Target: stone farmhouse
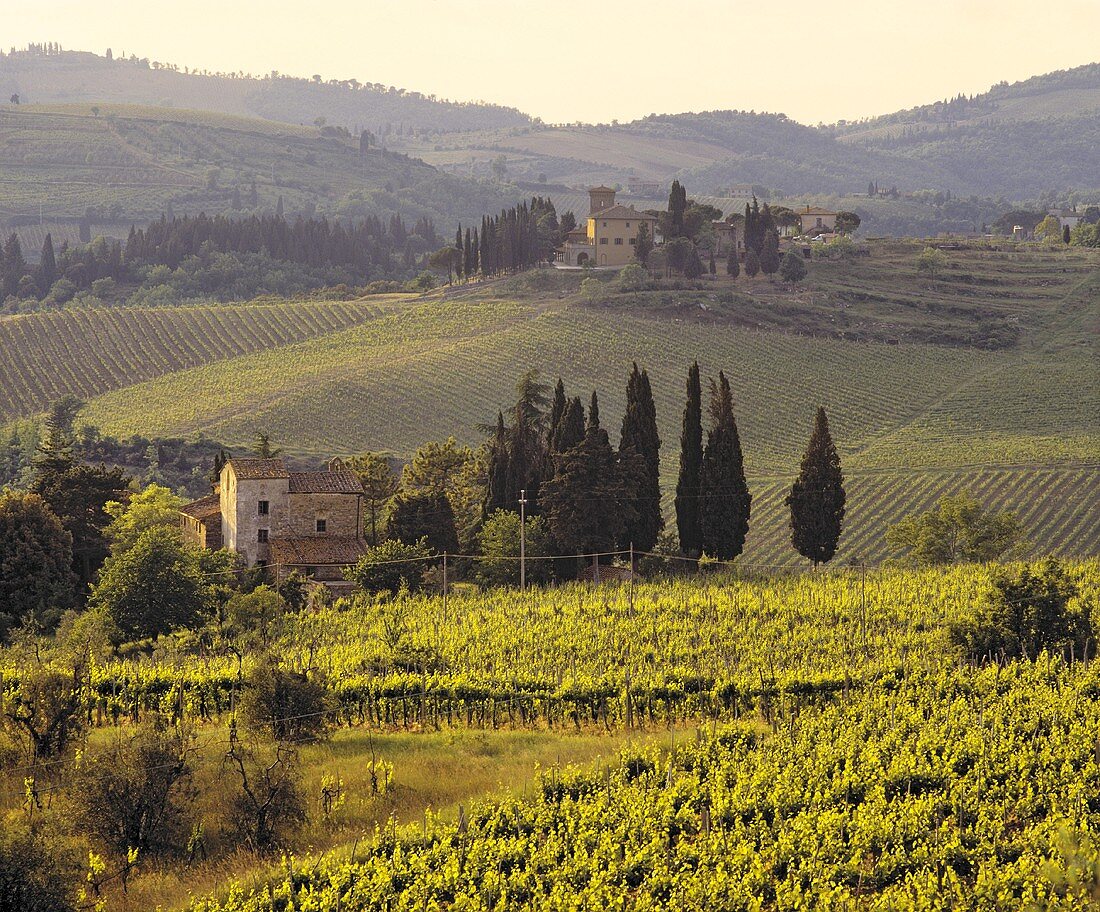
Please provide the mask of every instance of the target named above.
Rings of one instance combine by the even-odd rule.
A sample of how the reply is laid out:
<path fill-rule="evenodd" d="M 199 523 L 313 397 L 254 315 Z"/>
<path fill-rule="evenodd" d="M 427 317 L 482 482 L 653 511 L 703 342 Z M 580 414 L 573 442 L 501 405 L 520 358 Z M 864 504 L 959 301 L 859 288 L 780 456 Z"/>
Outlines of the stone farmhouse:
<path fill-rule="evenodd" d="M 563 267 L 582 267 L 587 264 L 600 267 L 621 267 L 634 261 L 639 228 L 647 224 L 650 238 L 655 238 L 657 218 L 650 214 L 635 210 L 633 206 L 615 205 L 616 190 L 602 186 L 590 189 L 590 210 L 585 227 L 580 226 L 567 234 L 565 241 L 556 252 L 556 262 Z"/>
<path fill-rule="evenodd" d="M 336 590 L 350 587 L 342 578 L 342 569 L 355 563 L 367 548 L 364 536 L 363 488 L 357 476 L 335 460 L 326 471 L 289 471 L 283 459 L 233 458 L 224 466 L 214 493 L 180 508 L 183 539 L 199 547 L 214 549 L 223 547 L 240 555 L 248 567 L 270 566 L 278 583 L 294 570 Z"/>
<path fill-rule="evenodd" d="M 837 213 L 833 211 L 814 207 L 808 205 L 795 213 L 800 217 L 802 234 L 822 233 L 835 231 Z"/>

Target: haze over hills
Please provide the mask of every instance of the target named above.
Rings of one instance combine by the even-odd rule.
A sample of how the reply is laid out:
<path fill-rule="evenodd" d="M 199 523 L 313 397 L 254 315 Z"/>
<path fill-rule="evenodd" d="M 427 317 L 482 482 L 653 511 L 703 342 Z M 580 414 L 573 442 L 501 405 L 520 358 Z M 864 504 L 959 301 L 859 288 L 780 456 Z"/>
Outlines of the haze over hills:
<path fill-rule="evenodd" d="M 694 196 L 726 200 L 718 208 L 739 210 L 746 187 L 790 205 L 812 202 L 861 211 L 865 233 L 908 234 L 979 230 L 1015 201 L 1090 202 L 1100 195 L 1100 65 L 1094 64 L 994 88 L 982 95 L 951 100 L 858 122 L 811 128 L 778 114 L 732 111 L 653 115 L 628 124 L 549 126 L 513 109 L 487 104 L 456 104 L 428 95 L 349 80 L 326 82 L 280 75 L 200 74 L 134 57 L 124 59 L 37 47 L 0 56 L 0 98 L 20 98 L 0 111 L 0 219 L 14 226 L 33 222 L 66 238 L 89 209 L 102 221 L 96 230 L 116 233 L 169 212 L 233 212 L 235 191 L 244 193 L 247 208 L 271 209 L 281 195 L 288 211 L 355 217 L 400 213 L 407 221 L 430 216 L 444 232 L 533 193 L 552 195 L 560 210 L 578 209 L 568 188 L 647 179 L 658 191 L 634 200 L 640 206 L 652 206 L 675 176 Z M 918 195 L 945 192 L 956 197 L 983 197 L 961 210 Z M 901 191 L 898 200 L 866 199 L 870 181 Z M 360 154 L 359 134 L 370 130 L 370 155 Z M 41 239 L 27 235 L 28 246 L 36 250 Z"/>

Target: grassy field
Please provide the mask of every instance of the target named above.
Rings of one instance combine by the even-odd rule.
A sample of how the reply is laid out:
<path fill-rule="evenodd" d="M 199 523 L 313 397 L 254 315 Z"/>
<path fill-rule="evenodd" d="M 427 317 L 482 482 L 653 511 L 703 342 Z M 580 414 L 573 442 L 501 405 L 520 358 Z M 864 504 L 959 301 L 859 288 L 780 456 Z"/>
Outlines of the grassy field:
<path fill-rule="evenodd" d="M 674 485 L 685 370 L 696 357 L 707 375 L 723 369 L 731 376 L 746 458 L 758 501 L 745 559 L 788 562 L 782 494 L 797 464 L 817 403 L 827 407 L 854 496 L 841 557 L 880 558 L 884 524 L 946 492 L 966 488 L 984 491 L 989 503 L 1026 514 L 1035 549 L 1087 555 L 1100 548 L 1095 509 L 1100 442 L 1096 340 L 1100 278 L 1095 252 L 950 250 L 948 268 L 933 282 L 915 275 L 916 244 L 881 243 L 851 262 L 816 261 L 807 284 L 795 291 L 768 280 L 718 280 L 701 291 L 667 289 L 625 296 L 608 284 L 596 303 L 577 294 L 578 276 L 538 273 L 422 297 L 371 298 L 358 302 L 36 314 L 0 321 L 1 417 L 10 419 L 40 412 L 51 399 L 69 391 L 91 400 L 85 419 L 111 434 L 204 435 L 243 446 L 262 428 L 291 451 L 320 457 L 376 449 L 406 458 L 423 441 L 453 435 L 473 445 L 481 441 L 475 428 L 508 406 L 516 377 L 532 364 L 551 379 L 561 373 L 572 395 L 599 389 L 605 421 L 615 438 L 630 361 L 644 365 L 652 376 L 662 437 L 665 491 Z"/>

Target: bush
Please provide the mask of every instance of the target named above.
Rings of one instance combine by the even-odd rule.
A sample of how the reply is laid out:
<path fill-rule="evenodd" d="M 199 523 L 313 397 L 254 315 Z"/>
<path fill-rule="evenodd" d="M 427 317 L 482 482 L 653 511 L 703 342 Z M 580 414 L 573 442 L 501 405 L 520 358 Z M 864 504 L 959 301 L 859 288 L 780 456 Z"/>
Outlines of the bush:
<path fill-rule="evenodd" d="M 603 283 L 598 278 L 592 277 L 588 277 L 583 280 L 580 287 L 580 293 L 583 299 L 588 303 L 593 304 L 597 304 L 603 301 L 606 297 L 607 291 Z"/>
<path fill-rule="evenodd" d="M 498 510 L 485 520 L 480 536 L 481 548 L 484 559 L 477 564 L 477 579 L 488 585 L 519 585 L 520 516 L 512 511 Z M 529 558 L 547 557 L 553 554 L 550 533 L 545 519 L 541 517 L 531 517 L 526 522 L 526 553 Z M 553 562 L 549 560 L 532 560 L 527 563 L 526 580 L 531 583 L 538 584 L 549 582 L 552 577 Z"/>
<path fill-rule="evenodd" d="M 238 713 L 245 727 L 251 731 L 268 735 L 274 740 L 298 742 L 319 740 L 327 735 L 331 727 L 332 698 L 325 684 L 302 673 L 288 671 L 280 668 L 277 660 L 269 656 L 258 662 L 245 678 L 244 687 L 238 703 Z"/>
<path fill-rule="evenodd" d="M 192 771 L 191 764 L 192 745 L 190 735 L 160 718 L 148 723 L 114 749 L 86 752 L 74 766 L 66 787 L 67 809 L 71 827 L 95 840 L 120 859 L 125 859 L 133 848 L 142 854 L 167 852 L 181 847 L 189 831 L 184 824 L 184 811 L 193 797 L 187 790 Z"/>
<path fill-rule="evenodd" d="M 640 264 L 632 263 L 623 267 L 618 276 L 618 287 L 621 292 L 637 292 L 647 289 L 649 282 L 647 272 Z"/>
<path fill-rule="evenodd" d="M 784 257 L 780 267 L 780 275 L 786 282 L 795 283 L 799 282 L 807 276 L 807 267 L 801 255 L 796 250 L 790 250 Z"/>
<path fill-rule="evenodd" d="M 1063 654 L 1067 658 L 1081 658 L 1096 651 L 1095 636 L 1091 606 L 1084 603 L 1070 604 L 1078 595 L 1078 587 L 1060 564 L 1051 558 L 1036 569 L 1026 567 L 1011 573 L 1003 573 L 994 580 L 992 592 L 975 617 L 951 626 L 951 639 L 971 661 L 983 661 L 1000 657 L 1034 659 L 1044 650 Z"/>
<path fill-rule="evenodd" d="M 229 817 L 237 834 L 246 844 L 259 851 L 267 851 L 280 845 L 306 818 L 306 802 L 302 792 L 300 772 L 296 750 L 286 745 L 277 745 L 274 749 L 256 750 L 247 747 L 237 736 L 235 726 L 230 726 L 230 748 L 225 761 L 240 783 L 229 808 Z"/>
<path fill-rule="evenodd" d="M 421 587 L 424 573 L 432 553 L 424 538 L 413 544 L 405 544 L 392 538 L 369 549 L 355 566 L 345 570 L 345 578 L 356 583 L 364 592 L 375 593 L 387 591 L 395 595 L 402 587 L 413 592 Z"/>
<path fill-rule="evenodd" d="M 28 746 L 27 753 L 32 760 L 47 759 L 62 754 L 69 743 L 83 728 L 83 720 L 80 712 L 83 669 L 79 667 L 65 673 L 39 665 L 34 667 L 28 664 L 21 669 L 17 688 L 4 694 L 0 724 L 17 740 Z"/>
<path fill-rule="evenodd" d="M 56 854 L 33 834 L 10 827 L 6 824 L 0 828 L 0 912 L 72 912 L 76 908 L 72 891 L 67 887 L 65 874 Z"/>

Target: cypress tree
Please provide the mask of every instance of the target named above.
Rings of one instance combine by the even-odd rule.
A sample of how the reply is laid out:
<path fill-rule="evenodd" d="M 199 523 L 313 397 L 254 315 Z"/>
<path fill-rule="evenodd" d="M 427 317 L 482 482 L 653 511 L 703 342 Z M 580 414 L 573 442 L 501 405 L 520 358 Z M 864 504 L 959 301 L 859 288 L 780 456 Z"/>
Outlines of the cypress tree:
<path fill-rule="evenodd" d="M 777 232 L 773 229 L 768 229 L 765 233 L 759 260 L 761 271 L 766 275 L 773 275 L 778 271 L 780 264 L 778 237 Z"/>
<path fill-rule="evenodd" d="M 47 233 L 43 243 L 37 277 L 37 285 L 44 295 L 49 290 L 58 277 L 57 264 L 51 234 Z"/>
<path fill-rule="evenodd" d="M 579 397 L 575 397 L 569 401 L 551 444 L 551 451 L 554 456 L 559 458 L 583 441 L 586 429 L 585 416 L 583 406 Z"/>
<path fill-rule="evenodd" d="M 729 383 L 724 373 L 720 373 L 718 385 L 711 381 L 711 425 L 700 474 L 700 500 L 699 519 L 704 553 L 722 560 L 731 560 L 742 553 L 749 526 L 751 499 L 744 473 L 743 456 L 733 409 Z"/>
<path fill-rule="evenodd" d="M 586 554 L 610 550 L 621 537 L 625 523 L 629 519 L 630 494 L 618 460 L 610 445 L 607 433 L 600 427 L 597 397 L 594 393 L 587 428 L 583 441 L 562 455 L 554 476 L 543 488 L 543 504 L 553 538 L 567 550 Z"/>
<path fill-rule="evenodd" d="M 816 414 L 813 431 L 801 463 L 800 472 L 786 500 L 790 513 L 790 524 L 793 546 L 801 555 L 813 561 L 815 568 L 820 563 L 827 563 L 835 554 L 842 530 L 846 498 L 839 456 L 832 439 L 825 410 L 819 407 Z"/>
<path fill-rule="evenodd" d="M 487 473 L 486 499 L 483 513 L 487 517 L 497 510 L 502 509 L 513 510 L 516 505 L 507 503 L 508 497 L 507 491 L 509 472 L 509 459 L 507 433 L 502 412 L 498 412 L 496 429 L 489 447 L 489 459 Z"/>
<path fill-rule="evenodd" d="M 13 232 L 5 242 L 0 260 L 0 299 L 17 293 L 20 280 L 27 271 L 26 263 L 23 257 L 18 236 Z"/>
<path fill-rule="evenodd" d="M 750 247 L 746 252 L 744 268 L 746 276 L 750 278 L 754 277 L 760 272 L 760 260 L 756 250 Z"/>
<path fill-rule="evenodd" d="M 627 387 L 627 406 L 623 421 L 619 447 L 620 459 L 626 472 L 632 454 L 641 457 L 640 468 L 633 515 L 624 530 L 621 544 L 627 546 L 632 544 L 636 550 L 651 551 L 664 524 L 661 509 L 660 482 L 659 478 L 660 462 L 659 455 L 660 441 L 656 420 L 656 412 L 648 375 L 634 363 Z"/>
<path fill-rule="evenodd" d="M 726 265 L 726 271 L 729 276 L 736 278 L 740 273 L 740 266 L 736 249 L 731 249 L 728 255 Z"/>
<path fill-rule="evenodd" d="M 555 451 L 554 444 L 558 435 L 560 426 L 565 416 L 568 405 L 562 380 L 560 376 L 555 387 L 547 425 L 547 450 L 553 456 Z"/>
<path fill-rule="evenodd" d="M 699 367 L 696 361 L 689 370 L 687 384 L 687 396 L 682 425 L 679 476 L 676 491 L 675 505 L 680 549 L 686 556 L 697 557 L 702 553 L 702 538 L 699 513 L 700 473 L 703 460 L 702 437 L 701 388 Z"/>
<path fill-rule="evenodd" d="M 461 279 L 465 273 L 465 256 L 462 255 L 464 250 L 463 241 L 463 237 L 461 225 L 459 225 L 456 232 L 454 247 L 458 254 L 455 255 L 455 270 L 457 278 Z"/>

